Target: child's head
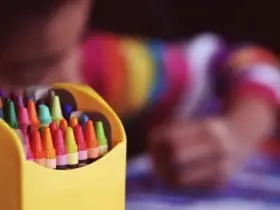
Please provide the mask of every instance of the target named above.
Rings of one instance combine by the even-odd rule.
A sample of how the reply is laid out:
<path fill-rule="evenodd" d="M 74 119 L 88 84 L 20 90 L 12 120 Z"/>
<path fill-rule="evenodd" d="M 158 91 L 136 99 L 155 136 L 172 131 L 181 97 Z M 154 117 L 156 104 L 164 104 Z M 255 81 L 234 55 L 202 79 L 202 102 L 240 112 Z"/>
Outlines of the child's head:
<path fill-rule="evenodd" d="M 76 47 L 84 30 L 89 10 L 90 11 L 92 0 L 3 0 L 0 4 L 0 26 L 1 30 L 0 37 L 0 85 L 7 83 L 11 85 L 25 85 L 35 83 L 39 81 L 59 63 L 68 55 L 70 51 Z"/>

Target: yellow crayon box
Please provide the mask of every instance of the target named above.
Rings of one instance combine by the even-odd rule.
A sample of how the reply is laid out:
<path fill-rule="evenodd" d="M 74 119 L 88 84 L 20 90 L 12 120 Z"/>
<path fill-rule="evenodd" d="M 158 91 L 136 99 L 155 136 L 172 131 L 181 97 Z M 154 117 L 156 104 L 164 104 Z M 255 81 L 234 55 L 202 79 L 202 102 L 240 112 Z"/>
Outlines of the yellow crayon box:
<path fill-rule="evenodd" d="M 46 168 L 26 160 L 23 146 L 16 132 L 11 128 L 2 120 L 0 120 L 0 196 L 0 209 L 5 210 L 106 210 L 125 210 L 125 179 L 126 157 L 126 135 L 122 124 L 118 117 L 106 102 L 93 90 L 89 86 L 66 84 L 55 84 L 53 87 L 55 91 L 68 91 L 76 102 L 77 109 L 86 112 L 97 112 L 104 116 L 107 120 L 110 127 L 110 137 L 112 149 L 104 156 L 95 162 L 85 167 L 72 170 L 59 171 Z"/>

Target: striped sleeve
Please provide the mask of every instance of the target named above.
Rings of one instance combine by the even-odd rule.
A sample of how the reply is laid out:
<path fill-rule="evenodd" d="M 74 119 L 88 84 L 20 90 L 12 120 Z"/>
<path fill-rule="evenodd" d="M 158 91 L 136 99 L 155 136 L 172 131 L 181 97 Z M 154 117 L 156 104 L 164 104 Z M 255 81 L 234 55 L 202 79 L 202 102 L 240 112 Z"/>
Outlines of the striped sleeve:
<path fill-rule="evenodd" d="M 263 48 L 255 46 L 250 46 L 246 46 L 238 47 L 230 52 L 227 59 L 225 61 L 225 69 L 229 69 L 231 71 L 233 83 L 232 92 L 233 99 L 236 97 L 243 97 L 250 96 L 266 98 L 269 101 L 274 104 L 279 104 L 280 100 L 280 75 L 279 62 L 277 57 L 271 52 Z"/>

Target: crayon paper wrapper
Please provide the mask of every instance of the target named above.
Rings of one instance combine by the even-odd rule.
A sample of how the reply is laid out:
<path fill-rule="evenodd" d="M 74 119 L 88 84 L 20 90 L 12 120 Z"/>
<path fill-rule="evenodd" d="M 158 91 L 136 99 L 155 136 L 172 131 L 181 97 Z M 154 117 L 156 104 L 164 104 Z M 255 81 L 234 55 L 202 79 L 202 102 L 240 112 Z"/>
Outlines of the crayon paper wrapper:
<path fill-rule="evenodd" d="M 69 166 L 70 165 L 74 165 L 78 164 L 78 153 L 68 153 L 67 157 L 68 161 Z"/>
<path fill-rule="evenodd" d="M 88 158 L 93 159 L 94 159 L 98 158 L 100 154 L 99 149 L 100 148 L 91 148 L 89 149 L 88 150 Z"/>
<path fill-rule="evenodd" d="M 46 167 L 48 168 L 55 169 L 56 167 L 56 159 L 47 159 L 46 162 Z"/>
<path fill-rule="evenodd" d="M 100 153 L 101 155 L 105 155 L 108 151 L 108 145 L 103 145 L 99 147 Z"/>
<path fill-rule="evenodd" d="M 68 164 L 68 162 L 67 155 L 60 155 L 56 157 L 56 161 L 58 166 L 64 166 Z"/>
<path fill-rule="evenodd" d="M 87 151 L 79 151 L 79 157 L 78 155 L 79 160 L 87 160 L 88 159 L 88 155 Z"/>

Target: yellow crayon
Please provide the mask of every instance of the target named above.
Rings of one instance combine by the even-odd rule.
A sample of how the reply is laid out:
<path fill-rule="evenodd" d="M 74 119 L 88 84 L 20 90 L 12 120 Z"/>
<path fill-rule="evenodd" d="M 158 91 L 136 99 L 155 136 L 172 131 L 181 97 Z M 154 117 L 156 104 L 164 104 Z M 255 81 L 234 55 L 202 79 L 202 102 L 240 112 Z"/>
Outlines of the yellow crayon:
<path fill-rule="evenodd" d="M 69 126 L 66 130 L 65 135 L 65 140 L 67 155 L 68 163 L 68 167 L 71 168 L 77 168 L 78 166 L 79 161 L 78 160 L 78 148 L 75 139 L 73 131 L 74 130 L 70 127 Z"/>

